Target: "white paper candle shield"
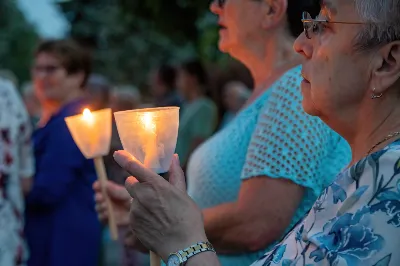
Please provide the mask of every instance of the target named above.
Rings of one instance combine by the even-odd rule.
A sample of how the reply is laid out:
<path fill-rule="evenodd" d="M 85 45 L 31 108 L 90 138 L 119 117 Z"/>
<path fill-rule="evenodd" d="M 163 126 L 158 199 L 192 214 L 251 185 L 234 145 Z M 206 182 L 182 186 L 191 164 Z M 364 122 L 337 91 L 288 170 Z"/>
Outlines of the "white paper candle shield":
<path fill-rule="evenodd" d="M 170 166 L 175 149 L 177 140 L 179 124 L 179 107 L 163 107 L 161 108 L 149 108 L 118 112 L 114 113 L 115 118 L 119 135 L 124 149 L 136 158 L 148 168 L 157 173 L 164 173 L 168 171 Z"/>
<path fill-rule="evenodd" d="M 107 155 L 110 149 L 110 145 L 112 128 L 112 113 L 111 109 L 104 109 L 97 111 L 91 112 L 87 109 L 85 109 L 83 114 L 65 118 L 66 123 L 73 138 L 85 158 L 90 159 Z"/>

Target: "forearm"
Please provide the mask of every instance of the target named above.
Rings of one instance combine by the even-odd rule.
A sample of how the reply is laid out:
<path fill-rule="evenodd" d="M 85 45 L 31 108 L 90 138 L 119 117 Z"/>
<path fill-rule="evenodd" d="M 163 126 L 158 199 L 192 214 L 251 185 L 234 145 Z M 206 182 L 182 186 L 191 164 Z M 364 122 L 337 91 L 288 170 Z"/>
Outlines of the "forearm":
<path fill-rule="evenodd" d="M 216 254 L 212 252 L 203 252 L 201 253 L 196 255 L 188 260 L 186 266 L 206 266 L 204 265 L 211 266 L 219 266 L 221 265 Z"/>
<path fill-rule="evenodd" d="M 21 186 L 22 192 L 24 196 L 27 196 L 31 190 L 32 186 L 32 178 L 21 178 Z"/>
<path fill-rule="evenodd" d="M 272 243 L 281 236 L 285 227 L 285 223 L 278 225 L 274 225 L 272 219 L 267 219 L 262 214 L 252 213 L 243 208 L 240 208 L 237 203 L 227 203 L 211 208 L 203 210 L 205 229 L 207 237 L 213 245 L 217 252 L 223 254 L 227 254 L 243 252 L 253 252 L 262 249 Z"/>
<path fill-rule="evenodd" d="M 239 210 L 236 203 L 227 203 L 211 208 L 203 210 L 205 229 L 207 237 L 219 253 L 235 253 L 245 251 L 247 251 L 248 241 L 242 237 L 243 235 L 243 227 L 247 227 L 246 222 Z"/>

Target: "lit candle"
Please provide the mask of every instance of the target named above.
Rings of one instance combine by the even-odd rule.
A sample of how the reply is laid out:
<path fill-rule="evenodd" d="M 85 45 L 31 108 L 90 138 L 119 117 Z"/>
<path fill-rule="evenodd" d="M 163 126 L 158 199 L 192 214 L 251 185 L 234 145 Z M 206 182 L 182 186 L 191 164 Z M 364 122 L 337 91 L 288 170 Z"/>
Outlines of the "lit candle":
<path fill-rule="evenodd" d="M 106 187 L 107 177 L 104 164 L 103 157 L 109 153 L 111 137 L 111 109 L 105 109 L 93 112 L 86 108 L 82 114 L 65 118 L 66 123 L 71 134 L 75 142 L 85 158 L 94 160 L 95 169 L 105 198 L 109 214 L 109 224 L 111 235 L 114 240 L 118 240 L 118 233 L 112 205 L 106 191 Z"/>
<path fill-rule="evenodd" d="M 153 118 L 152 113 L 148 112 L 147 112 L 143 114 L 143 116 L 142 121 L 144 129 L 143 134 L 144 134 L 143 138 L 144 144 L 143 142 L 145 154 L 144 161 L 144 165 L 148 168 L 153 169 L 157 169 L 161 168 L 160 163 L 158 150 L 157 139 L 156 124 L 153 120 Z"/>
<path fill-rule="evenodd" d="M 149 108 L 123 111 L 114 113 L 116 123 L 120 139 L 124 149 L 141 162 L 145 166 L 158 174 L 162 174 L 168 172 L 176 146 L 179 123 L 179 107 L 162 107 L 160 108 Z"/>
<path fill-rule="evenodd" d="M 118 131 L 124 149 L 141 162 L 146 167 L 159 174 L 166 173 L 170 167 L 177 140 L 179 121 L 179 107 L 163 107 L 161 108 L 152 108 L 123 111 L 114 113 Z M 159 266 L 161 259 L 157 254 L 150 252 L 150 266 Z"/>

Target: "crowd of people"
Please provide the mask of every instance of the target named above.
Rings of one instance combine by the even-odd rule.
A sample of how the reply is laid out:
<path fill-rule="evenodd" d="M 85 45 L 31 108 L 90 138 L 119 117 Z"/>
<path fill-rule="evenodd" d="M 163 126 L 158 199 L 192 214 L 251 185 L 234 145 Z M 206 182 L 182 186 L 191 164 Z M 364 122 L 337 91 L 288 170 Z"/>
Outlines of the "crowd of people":
<path fill-rule="evenodd" d="M 125 247 L 124 239 L 129 230 L 125 225 L 120 226 L 120 243 L 109 242 L 107 228 L 103 228 L 97 217 L 92 186 L 97 177 L 92 161 L 85 158 L 76 145 L 64 121 L 66 117 L 82 113 L 85 107 L 91 110 L 110 108 L 115 112 L 153 106 L 157 107 L 180 106 L 180 120 L 179 137 L 176 149 L 183 162 L 187 161 L 193 151 L 203 142 L 218 131 L 219 124 L 228 124 L 230 120 L 220 118 L 220 110 L 224 109 L 233 116 L 245 101 L 250 91 L 241 80 L 232 80 L 222 91 L 223 106 L 218 106 L 218 100 L 210 96 L 207 68 L 198 60 L 188 60 L 177 66 L 166 64 L 157 67 L 149 74 L 148 91 L 140 91 L 136 86 L 114 84 L 104 75 L 93 73 L 90 55 L 86 50 L 73 40 L 45 40 L 39 44 L 33 57 L 32 81 L 24 84 L 19 88 L 22 94 L 18 95 L 18 81 L 10 71 L 1 71 L 1 127 L 2 137 L 1 154 L 2 158 L 0 188 L 5 208 L 1 208 L 2 217 L 7 217 L 1 221 L 0 232 L 0 244 L 8 249 L 0 257 L 0 265 L 28 264 L 33 266 L 60 265 L 97 265 L 98 261 L 106 265 L 125 264 L 145 265 L 147 257 Z M 114 151 L 122 149 L 115 122 L 113 122 L 110 154 L 104 157 L 107 174 L 115 184 L 123 185 L 129 174 L 115 162 L 112 155 Z M 120 253 L 110 255 L 110 250 Z"/>
<path fill-rule="evenodd" d="M 209 266 L 284 265 L 348 265 L 395 266 L 400 264 L 398 249 L 400 245 L 400 94 L 400 0 L 327 0 L 323 1 L 293 0 L 254 1 L 242 0 L 220 0 L 210 3 L 210 10 L 219 18 L 219 49 L 242 63 L 250 71 L 254 86 L 250 89 L 239 78 L 226 81 L 220 90 L 225 112 L 221 115 L 221 106 L 210 91 L 210 74 L 200 60 L 189 60 L 175 66 L 165 64 L 157 67 L 150 74 L 149 91 L 153 100 L 146 102 L 138 89 L 128 85 L 113 86 L 105 76 L 92 73 L 89 55 L 75 43 L 68 40 L 44 41 L 37 48 L 32 69 L 32 84 L 23 85 L 22 101 L 15 88 L 15 80 L 8 74 L 0 73 L 0 266 L 26 265 L 30 266 L 97 265 L 104 261 L 105 248 L 102 233 L 109 217 L 105 192 L 111 201 L 123 246 L 113 265 L 148 265 L 148 252 L 155 252 L 166 265 Z M 80 113 L 87 106 L 94 110 L 109 107 L 116 111 L 150 106 L 181 106 L 177 147 L 167 180 L 147 169 L 123 149 L 114 124 L 111 151 L 105 159 L 109 180 L 105 191 L 100 186 L 91 160 L 85 159 L 73 141 L 64 121 L 65 117 Z"/>

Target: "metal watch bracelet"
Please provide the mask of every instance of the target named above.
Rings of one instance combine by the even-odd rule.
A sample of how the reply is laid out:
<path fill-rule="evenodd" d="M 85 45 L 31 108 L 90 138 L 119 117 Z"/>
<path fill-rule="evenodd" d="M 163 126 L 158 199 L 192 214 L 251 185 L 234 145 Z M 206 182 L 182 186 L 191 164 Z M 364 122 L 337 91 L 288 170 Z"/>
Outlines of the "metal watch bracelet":
<path fill-rule="evenodd" d="M 171 254 L 171 255 L 175 255 L 180 258 L 179 259 L 182 266 L 183 265 L 192 257 L 200 253 L 205 252 L 214 252 L 215 254 L 215 250 L 210 242 L 199 242 L 187 248 Z"/>

